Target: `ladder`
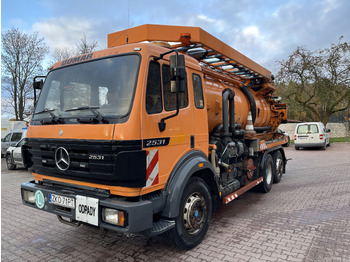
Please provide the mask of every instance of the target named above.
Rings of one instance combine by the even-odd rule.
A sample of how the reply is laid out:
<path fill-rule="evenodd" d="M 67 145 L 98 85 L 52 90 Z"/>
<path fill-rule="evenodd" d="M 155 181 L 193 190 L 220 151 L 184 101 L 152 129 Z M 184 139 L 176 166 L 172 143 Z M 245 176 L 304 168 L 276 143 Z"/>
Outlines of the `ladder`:
<path fill-rule="evenodd" d="M 198 60 L 202 67 L 210 69 L 240 81 L 255 80 L 261 80 L 266 83 L 271 82 L 272 78 L 271 72 L 215 37 L 198 27 L 177 26 L 157 25 L 147 24 L 113 33 L 108 35 L 108 48 L 126 44 L 137 43 L 145 41 L 163 41 L 170 42 L 170 48 L 175 49 L 192 57 Z"/>

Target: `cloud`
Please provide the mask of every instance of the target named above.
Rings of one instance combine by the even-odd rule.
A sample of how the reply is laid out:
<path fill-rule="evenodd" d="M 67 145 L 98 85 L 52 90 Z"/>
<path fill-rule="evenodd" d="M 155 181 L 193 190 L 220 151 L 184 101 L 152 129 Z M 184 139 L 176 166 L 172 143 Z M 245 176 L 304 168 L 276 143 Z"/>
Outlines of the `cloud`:
<path fill-rule="evenodd" d="M 269 7 L 269 15 L 266 14 L 263 7 L 257 7 L 261 15 L 252 10 L 246 10 L 250 12 L 249 18 L 258 17 L 258 20 L 251 19 L 251 21 L 245 20 L 241 22 L 239 27 L 232 29 L 228 34 L 232 36 L 227 42 L 233 47 L 245 55 L 272 71 L 278 70 L 277 60 L 285 59 L 290 54 L 299 46 L 304 46 L 311 50 L 321 49 L 329 46 L 333 43 L 336 43 L 341 35 L 345 35 L 345 41 L 349 41 L 350 34 L 349 27 L 345 25 L 350 23 L 350 19 L 345 10 L 350 10 L 350 1 L 337 1 L 335 5 L 334 0 L 326 0 L 322 1 L 308 1 L 307 3 L 303 1 L 283 1 L 278 5 L 273 8 Z"/>
<path fill-rule="evenodd" d="M 321 5 L 323 6 L 322 13 L 323 18 L 329 14 L 329 13 L 338 8 L 339 8 L 339 4 L 340 5 L 338 0 L 325 0 Z"/>
<path fill-rule="evenodd" d="M 91 20 L 87 19 L 76 18 L 66 17 L 61 17 L 57 18 L 52 18 L 43 20 L 32 25 L 32 31 L 38 31 L 45 39 L 51 50 L 58 48 L 74 47 L 78 40 L 82 38 L 83 33 L 85 33 L 88 40 L 94 37 L 94 26 Z"/>
<path fill-rule="evenodd" d="M 45 5 L 49 6 L 50 13 L 56 17 L 43 19 L 33 25 L 33 29 L 43 34 L 51 49 L 67 47 L 75 47 L 76 42 L 81 38 L 83 31 L 87 34 L 88 41 L 99 41 L 99 49 L 106 48 L 107 34 L 127 28 L 128 24 L 133 27 L 145 24 L 161 24 L 191 26 L 198 26 L 234 48 L 245 55 L 269 69 L 275 65 L 275 61 L 285 58 L 294 51 L 296 47 L 302 45 L 312 50 L 327 47 L 332 43 L 337 42 L 340 36 L 344 35 L 345 41 L 349 41 L 350 33 L 349 29 L 350 19 L 347 13 L 350 8 L 350 1 L 344 0 L 325 0 L 319 1 L 315 0 L 305 1 L 297 0 L 275 1 L 271 0 L 263 1 L 246 0 L 228 1 L 209 0 L 204 2 L 178 1 L 176 5 L 171 5 L 167 2 L 161 2 L 153 0 L 146 2 L 139 0 L 130 0 L 130 10 L 127 1 L 117 4 L 111 0 L 105 1 L 103 5 L 98 5 L 98 11 L 90 6 L 81 5 L 81 1 L 73 1 L 63 0 L 59 2 L 44 1 Z"/>

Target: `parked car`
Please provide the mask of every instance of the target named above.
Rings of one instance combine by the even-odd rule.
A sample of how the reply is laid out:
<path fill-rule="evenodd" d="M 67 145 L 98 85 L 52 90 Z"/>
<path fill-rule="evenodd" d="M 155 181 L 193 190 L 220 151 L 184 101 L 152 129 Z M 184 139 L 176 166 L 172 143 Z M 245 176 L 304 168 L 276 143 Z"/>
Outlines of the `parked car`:
<path fill-rule="evenodd" d="M 283 145 L 285 147 L 289 147 L 290 145 L 290 135 L 286 132 L 278 128 L 277 131 L 279 133 L 286 135 L 288 139 L 288 143 Z"/>
<path fill-rule="evenodd" d="M 22 146 L 25 142 L 25 138 L 23 138 L 13 146 L 11 146 L 7 149 L 6 154 L 6 160 L 7 168 L 10 170 L 14 170 L 18 166 L 24 167 L 23 161 L 22 152 Z"/>
<path fill-rule="evenodd" d="M 6 154 L 7 149 L 11 146 L 13 146 L 20 140 L 25 137 L 26 137 L 27 129 L 28 128 L 24 128 L 22 129 L 14 130 L 9 133 L 3 138 L 1 140 L 1 157 L 4 157 Z"/>
<path fill-rule="evenodd" d="M 295 149 L 298 150 L 302 147 L 318 147 L 323 149 L 323 150 L 327 149 L 325 148 L 330 145 L 330 134 L 329 136 L 330 129 L 326 129 L 323 123 L 319 122 L 306 122 L 308 123 L 303 123 L 297 124 L 295 131 L 294 138 Z"/>

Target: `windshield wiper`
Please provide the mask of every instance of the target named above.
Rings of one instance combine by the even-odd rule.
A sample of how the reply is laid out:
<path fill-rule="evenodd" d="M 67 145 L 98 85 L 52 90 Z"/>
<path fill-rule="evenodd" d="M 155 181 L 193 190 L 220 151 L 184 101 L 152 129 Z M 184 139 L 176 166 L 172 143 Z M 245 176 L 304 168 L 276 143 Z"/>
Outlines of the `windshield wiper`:
<path fill-rule="evenodd" d="M 100 107 L 98 106 L 83 106 L 79 107 L 75 107 L 70 109 L 65 110 L 65 112 L 76 111 L 90 109 L 94 114 L 93 109 L 95 112 L 95 109 L 100 109 Z"/>
<path fill-rule="evenodd" d="M 94 117 L 92 118 L 85 117 L 81 118 L 77 118 L 77 121 L 81 123 L 97 123 L 101 122 L 104 123 L 108 123 L 108 119 L 107 121 L 100 112 L 95 109 L 100 109 L 100 107 L 98 106 L 84 106 L 80 107 L 77 107 L 66 110 L 64 112 L 77 111 L 89 109 L 94 115 Z"/>
<path fill-rule="evenodd" d="M 41 111 L 40 111 L 33 114 L 36 115 L 44 113 L 48 113 L 51 117 L 52 118 L 46 118 L 40 121 L 40 122 L 42 125 L 47 124 L 64 124 L 64 122 L 62 118 L 55 115 L 52 111 L 56 111 L 58 109 L 48 109 L 46 108 Z"/>

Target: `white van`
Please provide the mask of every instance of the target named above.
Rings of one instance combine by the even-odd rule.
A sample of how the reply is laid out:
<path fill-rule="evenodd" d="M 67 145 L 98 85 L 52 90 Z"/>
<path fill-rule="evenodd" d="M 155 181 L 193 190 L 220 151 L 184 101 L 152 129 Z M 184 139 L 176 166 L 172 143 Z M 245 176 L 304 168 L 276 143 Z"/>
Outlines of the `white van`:
<path fill-rule="evenodd" d="M 8 148 L 11 146 L 13 146 L 20 140 L 25 137 L 26 137 L 27 129 L 28 128 L 21 128 L 23 129 L 15 130 L 14 130 L 9 133 L 3 138 L 1 140 L 1 157 L 4 157 Z"/>
<path fill-rule="evenodd" d="M 303 123 L 297 124 L 294 135 L 294 141 L 295 149 L 298 150 L 302 147 L 319 147 L 325 150 L 327 145 L 328 147 L 330 144 L 330 134 L 329 136 L 330 129 L 325 128 L 323 123 L 319 122 L 306 122 L 308 123 Z"/>

